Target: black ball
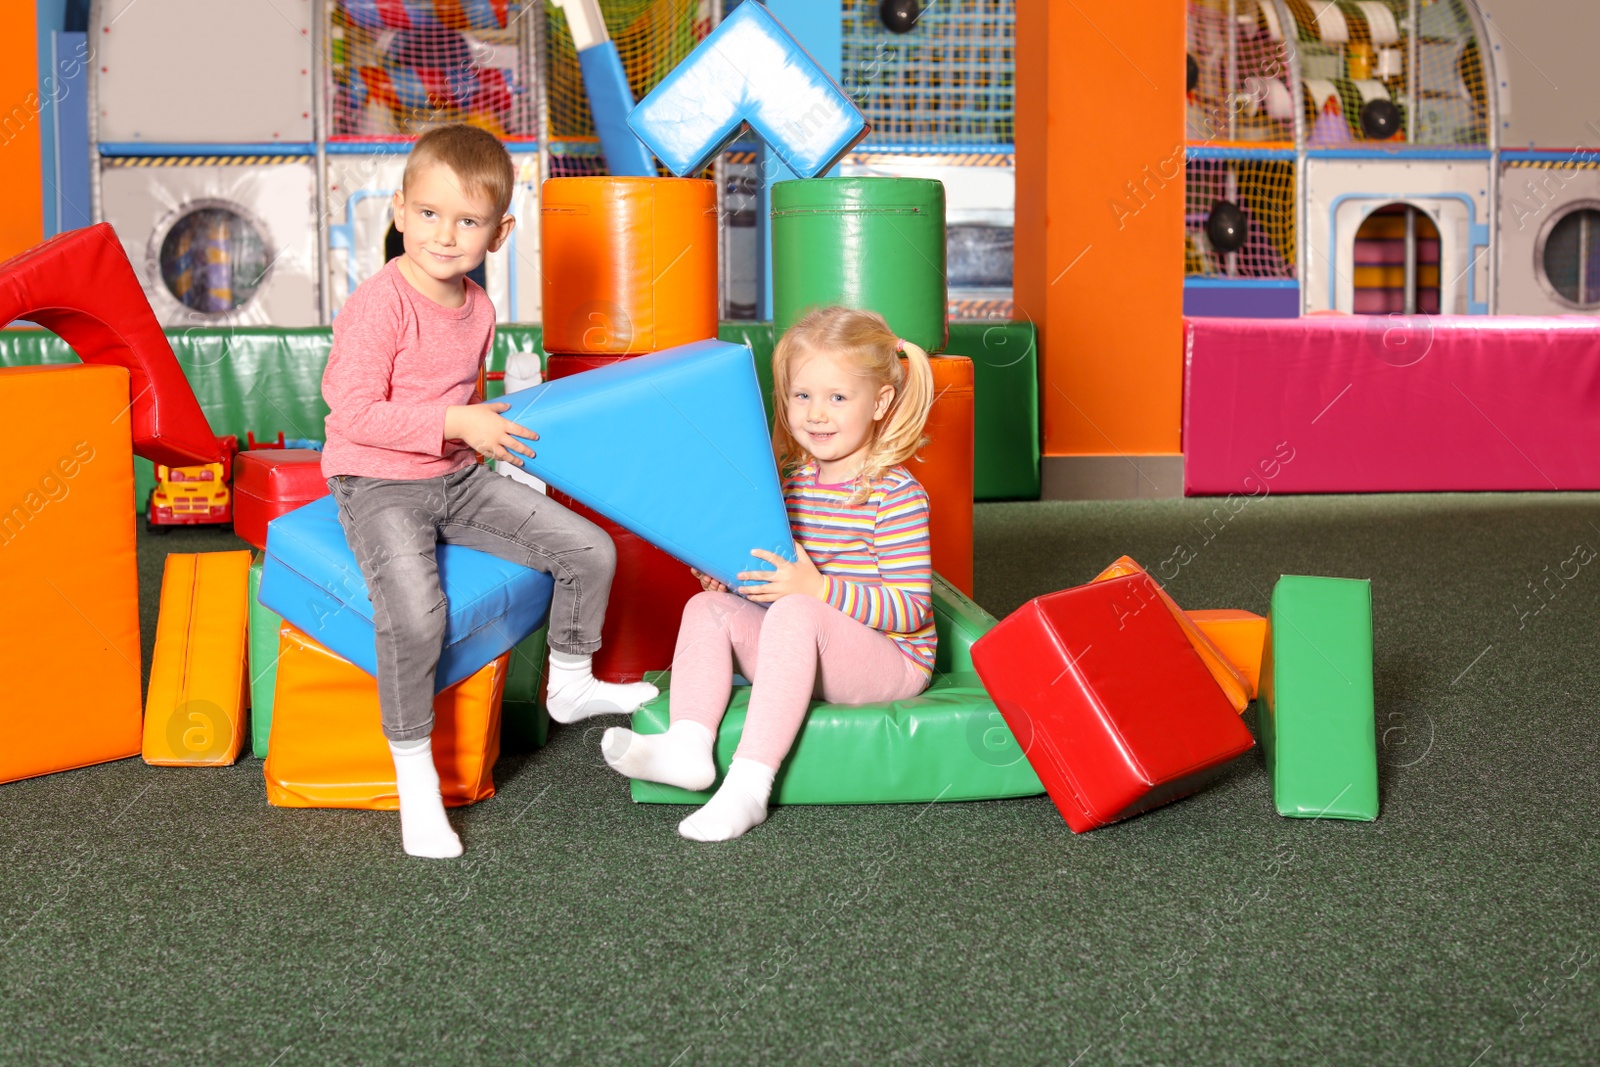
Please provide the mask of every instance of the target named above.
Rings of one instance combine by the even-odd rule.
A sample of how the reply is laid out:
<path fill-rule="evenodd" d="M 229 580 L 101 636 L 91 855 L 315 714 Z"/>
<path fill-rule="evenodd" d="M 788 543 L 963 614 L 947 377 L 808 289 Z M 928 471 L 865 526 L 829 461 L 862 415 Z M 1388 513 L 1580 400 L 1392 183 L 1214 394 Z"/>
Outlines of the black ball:
<path fill-rule="evenodd" d="M 1218 200 L 1212 206 L 1205 224 L 1205 230 L 1212 247 L 1222 253 L 1237 252 L 1246 242 L 1248 234 L 1248 223 L 1244 213 L 1237 204 L 1226 200 Z"/>
<path fill-rule="evenodd" d="M 1186 55 L 1187 65 L 1187 75 L 1186 91 L 1193 91 L 1198 84 L 1200 75 L 1199 66 L 1192 53 Z"/>
<path fill-rule="evenodd" d="M 1373 140 L 1387 140 L 1400 129 L 1401 115 L 1399 108 L 1388 98 L 1376 98 L 1363 105 L 1360 114 L 1360 125 L 1366 137 Z"/>
<path fill-rule="evenodd" d="M 893 33 L 902 34 L 910 32 L 915 26 L 922 12 L 919 0 L 881 0 L 879 7 L 879 17 L 884 26 Z"/>

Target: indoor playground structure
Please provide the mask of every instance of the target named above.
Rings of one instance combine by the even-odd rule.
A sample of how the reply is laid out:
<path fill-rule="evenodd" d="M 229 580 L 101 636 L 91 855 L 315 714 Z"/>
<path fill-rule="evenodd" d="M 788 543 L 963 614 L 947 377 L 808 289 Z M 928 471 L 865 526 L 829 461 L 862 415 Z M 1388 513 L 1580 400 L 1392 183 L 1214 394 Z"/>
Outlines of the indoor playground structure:
<path fill-rule="evenodd" d="M 6 1004 L 0 1058 L 20 1062 L 911 1062 L 1588 1063 L 1600 1043 L 1594 862 L 1596 556 L 1600 533 L 1600 138 L 1600 24 L 1579 0 L 1186 0 L 1186 4 L 950 0 L 37 0 L 0 76 L 16 97 L 0 171 L 23 212 L 0 228 L 0 827 Z M 497 312 L 476 393 L 539 434 L 523 470 L 495 464 L 603 528 L 618 561 L 594 675 L 660 689 L 628 722 L 642 736 L 668 731 L 680 617 L 706 577 L 736 588 L 757 550 L 797 558 L 774 442 L 773 348 L 817 307 L 868 308 L 930 356 L 935 396 L 912 470 L 928 497 L 936 658 L 924 692 L 856 706 L 815 700 L 773 785 L 774 818 L 739 842 L 708 848 L 665 831 L 712 792 L 615 777 L 600 756 L 598 723 L 553 724 L 544 702 L 554 578 L 457 543 L 436 546 L 443 616 L 432 747 L 442 797 L 467 846 L 457 863 L 400 862 L 395 765 L 380 725 L 374 609 L 322 467 L 324 369 L 349 296 L 404 249 L 392 209 L 416 137 L 456 122 L 491 132 L 512 159 L 514 231 L 473 276 Z M 752 685 L 738 675 L 712 753 L 722 783 L 752 712 Z"/>

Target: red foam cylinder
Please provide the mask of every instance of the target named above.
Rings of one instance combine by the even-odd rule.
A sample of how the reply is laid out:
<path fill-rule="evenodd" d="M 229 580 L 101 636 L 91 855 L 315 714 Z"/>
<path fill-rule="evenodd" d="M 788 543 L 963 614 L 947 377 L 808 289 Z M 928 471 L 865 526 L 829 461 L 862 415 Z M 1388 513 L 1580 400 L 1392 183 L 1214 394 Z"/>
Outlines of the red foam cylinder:
<path fill-rule="evenodd" d="M 130 372 L 130 421 L 134 454 L 167 466 L 185 466 L 224 461 L 218 442 L 110 224 L 103 223 L 63 233 L 0 264 L 0 325 L 23 318 L 60 335 L 85 363 L 121 366 Z"/>
<path fill-rule="evenodd" d="M 701 587 L 687 566 L 632 533 L 554 489 L 550 496 L 603 528 L 611 536 L 617 551 L 617 569 L 602 630 L 601 647 L 592 660 L 595 675 L 605 682 L 639 681 L 647 671 L 670 669 L 684 605 Z M 549 381 L 632 357 L 560 355 L 548 356 L 546 374 Z"/>

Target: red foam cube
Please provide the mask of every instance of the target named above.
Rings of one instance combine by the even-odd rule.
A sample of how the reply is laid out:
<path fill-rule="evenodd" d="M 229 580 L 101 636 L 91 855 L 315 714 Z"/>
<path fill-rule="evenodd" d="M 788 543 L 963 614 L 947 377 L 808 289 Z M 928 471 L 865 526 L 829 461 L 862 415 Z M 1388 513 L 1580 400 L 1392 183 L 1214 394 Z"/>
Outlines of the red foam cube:
<path fill-rule="evenodd" d="M 1140 573 L 1037 597 L 998 624 L 971 647 L 974 664 L 987 689 L 1069 827 L 1078 834 L 1126 818 L 1195 791 L 1216 769 L 1253 747 L 1253 738 L 1170 612 L 1166 610 L 1150 576 Z"/>
<path fill-rule="evenodd" d="M 237 536 L 259 549 L 265 549 L 268 522 L 328 494 L 329 490 L 321 472 L 321 452 L 309 449 L 274 449 L 241 451 L 235 461 L 234 504 L 234 528 Z"/>

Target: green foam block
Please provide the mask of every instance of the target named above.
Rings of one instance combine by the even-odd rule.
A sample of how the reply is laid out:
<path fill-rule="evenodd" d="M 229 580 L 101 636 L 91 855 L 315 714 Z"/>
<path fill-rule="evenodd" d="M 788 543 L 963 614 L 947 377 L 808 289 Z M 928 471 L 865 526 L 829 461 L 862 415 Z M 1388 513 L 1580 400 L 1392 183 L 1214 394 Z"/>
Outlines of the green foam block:
<path fill-rule="evenodd" d="M 543 747 L 547 740 L 550 720 L 542 698 L 542 692 L 547 654 L 547 627 L 543 626 L 512 649 L 502 704 L 502 743 L 516 748 L 529 749 Z"/>
<path fill-rule="evenodd" d="M 794 747 L 775 780 L 773 799 L 778 804 L 921 803 L 1039 795 L 1044 789 L 971 666 L 970 644 L 996 623 L 992 616 L 935 575 L 933 600 L 939 642 L 933 682 L 922 694 L 908 700 L 847 707 L 814 702 Z M 719 782 L 727 770 L 742 734 L 750 693 L 749 687 L 737 687 L 719 730 L 715 753 Z M 632 728 L 642 734 L 664 733 L 669 723 L 670 672 L 648 678 L 664 690 L 661 695 L 634 714 Z M 634 779 L 632 798 L 641 803 L 704 804 L 716 787 L 700 793 Z"/>
<path fill-rule="evenodd" d="M 253 757 L 263 759 L 267 756 L 273 706 L 279 647 L 280 616 L 261 605 L 257 599 L 263 566 L 262 554 L 258 551 L 248 573 L 248 667 L 250 674 L 251 720 L 251 748 Z"/>
<path fill-rule="evenodd" d="M 1271 777 L 1277 813 L 1288 817 L 1375 820 L 1379 810 L 1374 704 L 1371 593 L 1369 581 L 1284 575 L 1273 590 L 1260 689 L 1262 746 Z"/>

